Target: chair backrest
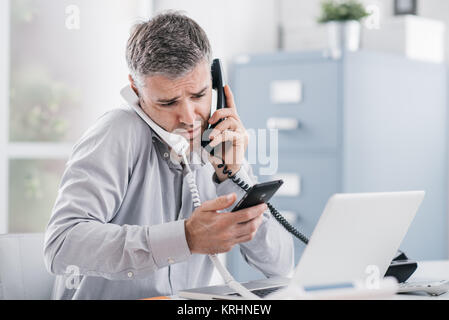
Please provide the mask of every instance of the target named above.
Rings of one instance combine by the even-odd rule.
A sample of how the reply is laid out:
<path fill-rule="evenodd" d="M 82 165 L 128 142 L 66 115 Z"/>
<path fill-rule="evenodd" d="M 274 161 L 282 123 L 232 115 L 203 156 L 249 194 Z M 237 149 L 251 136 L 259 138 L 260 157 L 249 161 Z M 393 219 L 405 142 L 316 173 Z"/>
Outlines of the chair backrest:
<path fill-rule="evenodd" d="M 50 299 L 53 286 L 55 280 L 55 276 L 49 274 L 45 267 L 43 257 L 44 234 L 4 234 L 0 236 L 0 299 L 15 299 L 19 300 L 30 299 Z"/>

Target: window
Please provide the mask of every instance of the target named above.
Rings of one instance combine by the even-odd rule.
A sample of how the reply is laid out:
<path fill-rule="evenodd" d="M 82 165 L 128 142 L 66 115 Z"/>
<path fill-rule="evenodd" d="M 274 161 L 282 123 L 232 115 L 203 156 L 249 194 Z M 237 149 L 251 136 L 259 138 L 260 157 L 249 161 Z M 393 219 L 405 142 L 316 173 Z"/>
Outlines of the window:
<path fill-rule="evenodd" d="M 2 0 L 0 4 L 0 70 L 8 70 L 0 74 L 0 164 L 0 233 L 43 232 L 49 219 L 66 162 L 74 143 L 95 120 L 106 111 L 120 105 L 119 91 L 127 82 L 127 70 L 125 58 L 126 41 L 132 24 L 150 14 L 150 1 L 138 0 L 127 1 L 113 0 L 77 0 L 73 1 L 35 0 Z"/>

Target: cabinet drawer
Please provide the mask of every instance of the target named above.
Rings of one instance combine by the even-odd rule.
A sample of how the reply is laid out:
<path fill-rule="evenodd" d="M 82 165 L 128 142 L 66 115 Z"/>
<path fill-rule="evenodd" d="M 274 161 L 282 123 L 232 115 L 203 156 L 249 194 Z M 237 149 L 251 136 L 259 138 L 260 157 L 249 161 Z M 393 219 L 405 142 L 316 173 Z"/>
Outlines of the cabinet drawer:
<path fill-rule="evenodd" d="M 246 65 L 238 66 L 235 70 L 232 84 L 238 111 L 246 128 L 254 130 L 265 128 L 269 125 L 278 130 L 279 136 L 279 146 L 280 150 L 293 149 L 336 149 L 338 144 L 338 66 L 336 62 L 325 60 L 319 62 L 304 64 L 296 64 L 290 63 L 270 65 Z M 276 95 L 282 96 L 282 92 L 277 94 L 272 92 L 278 90 L 284 86 L 287 93 L 293 90 L 300 90 L 297 94 L 286 94 L 293 96 L 293 100 L 299 96 L 300 101 L 280 102 Z"/>
<path fill-rule="evenodd" d="M 260 181 L 266 181 L 281 178 L 286 175 L 287 179 L 284 183 L 286 190 L 280 190 L 276 193 L 271 202 L 278 211 L 288 211 L 290 219 L 293 213 L 296 217 L 293 224 L 297 229 L 307 237 L 310 238 L 329 198 L 334 194 L 340 191 L 340 179 L 339 160 L 336 153 L 320 154 L 281 153 L 279 156 L 279 168 L 277 173 L 273 176 L 260 177 Z M 294 238 L 295 250 L 295 261 L 298 262 L 305 247 L 301 240 Z M 292 193 L 299 190 L 296 195 Z M 296 179 L 291 177 L 297 175 Z M 297 185 L 299 179 L 299 189 Z"/>
<path fill-rule="evenodd" d="M 278 210 L 295 212 L 297 215 L 297 222 L 300 229 L 310 236 L 322 212 L 327 201 L 331 195 L 340 191 L 339 174 L 339 162 L 336 153 L 322 154 L 303 154 L 293 153 L 289 154 L 281 153 L 279 156 L 279 164 L 277 172 L 273 175 L 267 176 L 259 176 L 259 181 L 267 181 L 280 178 L 284 180 L 284 185 L 278 191 L 273 198 L 272 203 Z"/>

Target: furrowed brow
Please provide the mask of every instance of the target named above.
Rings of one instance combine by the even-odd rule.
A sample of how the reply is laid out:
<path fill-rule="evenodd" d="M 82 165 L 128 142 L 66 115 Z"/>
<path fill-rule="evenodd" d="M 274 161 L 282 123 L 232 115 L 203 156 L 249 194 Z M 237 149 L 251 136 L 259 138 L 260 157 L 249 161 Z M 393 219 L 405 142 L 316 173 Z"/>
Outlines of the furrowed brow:
<path fill-rule="evenodd" d="M 160 103 L 169 103 L 174 102 L 180 98 L 179 96 L 177 97 L 176 97 L 169 99 L 158 99 L 157 102 Z"/>
<path fill-rule="evenodd" d="M 208 85 L 207 85 L 197 93 L 193 93 L 193 95 L 198 96 L 204 94 L 207 89 L 208 89 Z"/>
<path fill-rule="evenodd" d="M 161 103 L 165 104 L 174 102 L 180 98 L 180 96 L 178 96 L 173 98 L 167 99 L 159 99 L 158 98 L 157 103 Z M 197 93 L 193 93 L 192 95 L 197 96 L 199 96 L 205 93 L 205 92 L 208 88 L 208 85 L 205 86 L 205 87 L 198 92 Z"/>

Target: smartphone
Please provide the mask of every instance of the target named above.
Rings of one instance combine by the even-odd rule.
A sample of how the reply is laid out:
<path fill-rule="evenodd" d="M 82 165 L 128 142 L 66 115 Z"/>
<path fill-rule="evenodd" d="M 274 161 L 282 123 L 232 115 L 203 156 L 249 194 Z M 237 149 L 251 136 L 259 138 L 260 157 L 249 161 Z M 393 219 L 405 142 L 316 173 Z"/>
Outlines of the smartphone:
<path fill-rule="evenodd" d="M 266 182 L 258 184 L 252 186 L 234 208 L 232 211 L 233 212 L 250 207 L 266 202 L 268 202 L 280 187 L 283 183 L 283 180 L 276 180 L 274 181 Z"/>

